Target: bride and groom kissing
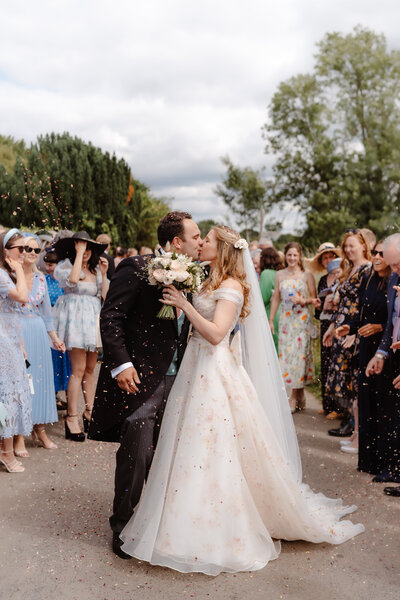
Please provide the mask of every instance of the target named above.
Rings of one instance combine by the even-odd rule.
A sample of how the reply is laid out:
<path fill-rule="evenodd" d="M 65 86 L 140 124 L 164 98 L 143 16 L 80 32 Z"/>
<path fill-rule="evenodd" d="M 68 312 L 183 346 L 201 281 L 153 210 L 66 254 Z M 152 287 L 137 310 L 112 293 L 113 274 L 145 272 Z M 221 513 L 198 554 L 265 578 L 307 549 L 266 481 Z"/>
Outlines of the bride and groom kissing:
<path fill-rule="evenodd" d="M 187 299 L 171 285 L 160 290 L 148 283 L 142 275 L 148 257 L 133 257 L 121 262 L 113 277 L 101 315 L 101 329 L 104 354 L 89 433 L 91 439 L 121 443 L 116 456 L 115 495 L 110 523 L 113 533 L 113 551 L 122 558 L 136 558 L 184 572 L 201 572 L 211 575 L 260 569 L 280 554 L 280 539 L 341 543 L 362 532 L 364 527 L 340 518 L 357 508 L 313 493 L 301 480 L 301 466 L 296 435 L 254 268 L 246 243 L 237 232 L 226 226 L 214 226 L 202 242 L 198 227 L 189 213 L 171 212 L 160 221 L 158 235 L 160 246 L 172 244 L 178 252 L 210 263 L 210 273 L 199 294 Z M 175 320 L 164 320 L 157 317 L 161 302 L 175 307 Z M 239 332 L 232 338 L 231 334 L 239 323 Z"/>

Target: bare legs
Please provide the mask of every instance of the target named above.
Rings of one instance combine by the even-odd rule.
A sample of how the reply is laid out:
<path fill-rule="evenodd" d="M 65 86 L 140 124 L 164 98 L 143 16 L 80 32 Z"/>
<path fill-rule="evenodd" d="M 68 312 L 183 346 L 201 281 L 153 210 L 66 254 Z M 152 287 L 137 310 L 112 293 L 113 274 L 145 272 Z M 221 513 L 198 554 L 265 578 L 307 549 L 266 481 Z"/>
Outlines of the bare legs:
<path fill-rule="evenodd" d="M 69 351 L 69 355 L 71 362 L 71 375 L 69 380 L 67 392 L 68 413 L 66 420 L 71 433 L 80 433 L 81 431 L 78 421 L 78 406 L 80 389 L 82 385 L 85 402 L 85 415 L 89 419 L 94 400 L 95 389 L 94 370 L 97 359 L 97 352 L 87 352 L 83 349 L 73 348 Z"/>

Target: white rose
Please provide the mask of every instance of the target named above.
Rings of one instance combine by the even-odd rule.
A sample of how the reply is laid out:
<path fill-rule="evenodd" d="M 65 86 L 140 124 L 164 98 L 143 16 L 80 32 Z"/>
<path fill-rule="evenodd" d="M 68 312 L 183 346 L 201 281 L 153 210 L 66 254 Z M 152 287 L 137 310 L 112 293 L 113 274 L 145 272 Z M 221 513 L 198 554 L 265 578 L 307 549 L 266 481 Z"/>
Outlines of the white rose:
<path fill-rule="evenodd" d="M 157 283 L 157 281 L 153 275 L 153 273 L 149 273 L 149 277 L 148 280 L 150 285 L 156 285 Z"/>
<path fill-rule="evenodd" d="M 155 269 L 152 274 L 152 276 L 156 281 L 160 283 L 164 283 L 165 281 L 165 271 L 162 269 Z"/>
<path fill-rule="evenodd" d="M 174 277 L 175 281 L 180 282 L 184 282 L 188 278 L 188 274 L 186 270 L 180 270 L 178 271 L 174 271 Z"/>
<path fill-rule="evenodd" d="M 182 269 L 182 266 L 179 260 L 172 260 L 170 264 L 171 271 L 172 270 L 177 271 Z"/>

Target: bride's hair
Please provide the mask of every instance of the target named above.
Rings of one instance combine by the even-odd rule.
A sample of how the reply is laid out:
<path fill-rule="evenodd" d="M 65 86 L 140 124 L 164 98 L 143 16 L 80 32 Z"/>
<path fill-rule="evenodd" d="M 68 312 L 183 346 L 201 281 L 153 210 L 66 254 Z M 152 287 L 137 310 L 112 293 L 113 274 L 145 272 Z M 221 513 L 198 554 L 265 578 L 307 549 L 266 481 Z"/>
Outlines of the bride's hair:
<path fill-rule="evenodd" d="M 250 314 L 249 305 L 249 300 L 250 286 L 247 282 L 246 277 L 243 259 L 243 254 L 244 250 L 234 247 L 234 244 L 240 239 L 240 235 L 230 227 L 222 225 L 212 227 L 216 237 L 218 256 L 215 267 L 212 271 L 210 276 L 203 286 L 203 291 L 210 292 L 220 287 L 223 281 L 229 278 L 233 278 L 241 284 L 244 298 L 244 300 L 240 316 L 241 320 L 245 318 Z"/>

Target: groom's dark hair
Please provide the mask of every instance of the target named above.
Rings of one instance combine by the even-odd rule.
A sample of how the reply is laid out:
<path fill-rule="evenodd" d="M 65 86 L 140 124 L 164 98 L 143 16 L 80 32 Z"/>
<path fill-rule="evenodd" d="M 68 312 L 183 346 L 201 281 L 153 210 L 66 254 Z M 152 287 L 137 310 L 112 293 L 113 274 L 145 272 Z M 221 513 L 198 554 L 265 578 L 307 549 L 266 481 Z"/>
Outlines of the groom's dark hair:
<path fill-rule="evenodd" d="M 192 219 L 192 215 L 186 212 L 174 211 L 164 216 L 160 221 L 157 232 L 159 244 L 164 247 L 168 242 L 172 242 L 175 236 L 184 239 L 184 225 L 183 223 L 185 219 Z"/>

